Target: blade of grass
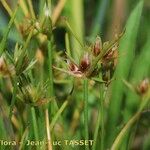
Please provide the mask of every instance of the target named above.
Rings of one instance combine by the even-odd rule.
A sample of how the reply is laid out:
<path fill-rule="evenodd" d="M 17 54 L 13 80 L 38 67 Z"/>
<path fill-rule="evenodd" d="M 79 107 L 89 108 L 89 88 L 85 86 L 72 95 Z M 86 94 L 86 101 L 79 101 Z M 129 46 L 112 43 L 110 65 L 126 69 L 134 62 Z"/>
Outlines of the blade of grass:
<path fill-rule="evenodd" d="M 0 43 L 0 56 L 1 56 L 5 48 L 7 39 L 8 37 L 8 35 L 13 24 L 15 19 L 18 8 L 18 5 L 14 12 L 10 20 L 7 28 L 2 39 Z"/>
<path fill-rule="evenodd" d="M 10 16 L 11 17 L 12 17 L 14 13 L 13 12 L 5 0 L 1 0 L 1 2 L 3 6 L 6 10 Z M 17 21 L 18 20 L 14 20 L 15 25 L 18 31 L 19 31 L 19 25 Z M 17 5 L 17 7 L 18 7 L 18 6 Z"/>
<path fill-rule="evenodd" d="M 149 42 L 150 44 L 150 36 L 148 36 L 147 41 L 138 57 L 137 57 L 132 69 L 133 71 L 130 78 L 131 82 L 138 82 L 142 80 L 144 78 L 149 76 L 150 60 L 149 62 L 150 50 L 149 52 L 150 47 Z M 125 119 L 125 120 L 129 118 L 132 113 L 131 111 L 134 106 L 134 109 L 137 105 L 137 101 L 138 103 L 137 97 L 133 92 L 129 92 L 127 95 L 125 111 L 124 115 Z M 130 99 L 133 99 L 131 102 Z M 150 35 L 150 32 L 149 33 Z"/>
<path fill-rule="evenodd" d="M 18 81 L 17 77 L 13 79 L 12 78 L 13 86 L 14 86 L 13 89 L 12 98 L 10 108 L 9 117 L 11 121 L 12 113 L 13 109 L 15 104 L 17 92 L 17 88 L 18 84 L 17 86 Z"/>
<path fill-rule="evenodd" d="M 84 9 L 84 5 L 82 4 L 84 4 L 83 0 L 72 0 L 68 1 L 70 4 L 70 11 L 69 9 L 70 13 L 69 18 L 71 25 L 72 28 L 76 36 L 77 35 L 79 38 L 81 43 L 83 43 L 84 39 L 83 41 L 84 33 L 84 21 L 83 23 L 84 17 L 83 19 L 84 15 L 83 13 Z M 74 36 L 71 36 L 72 52 L 73 56 L 77 61 L 78 59 L 81 55 L 83 51 L 82 52 L 82 47 L 84 47 L 80 45 L 84 45 L 79 43 L 78 44 L 78 40 L 77 42 Z"/>
<path fill-rule="evenodd" d="M 146 77 L 149 77 L 150 73 L 149 75 L 150 62 L 149 59 L 150 53 L 149 48 L 150 50 L 149 42 L 150 44 L 150 38 L 149 36 L 150 32 L 148 32 L 148 36 L 147 40 L 148 39 L 142 50 L 142 51 L 136 59 L 134 64 L 132 68 L 132 71 L 130 79 L 131 83 L 133 83 L 131 82 L 137 83 Z M 127 91 L 127 96 L 126 101 L 124 115 L 123 113 L 124 117 L 124 122 L 126 122 L 131 116 L 133 112 L 133 110 L 137 109 L 138 105 L 140 101 L 139 102 L 139 97 L 134 93 L 130 91 L 128 93 Z M 128 140 L 127 136 L 126 139 L 124 141 L 123 147 L 127 146 L 127 138 Z M 132 98 L 132 102 L 131 100 Z M 130 143 L 132 143 L 131 141 Z M 132 133 L 133 135 L 133 132 Z"/>
<path fill-rule="evenodd" d="M 84 94 L 83 92 L 84 96 L 84 132 L 85 140 L 89 140 L 88 125 L 88 79 L 85 79 L 84 82 L 84 86 L 83 84 L 84 88 Z M 87 145 L 85 145 L 85 150 L 89 150 L 89 146 Z"/>
<path fill-rule="evenodd" d="M 22 10 L 22 11 L 27 18 L 29 14 L 29 11 L 26 4 L 24 0 L 20 0 L 19 3 Z"/>
<path fill-rule="evenodd" d="M 71 56 L 70 44 L 69 39 L 69 34 L 67 32 L 65 35 L 65 42 L 66 50 L 68 55 Z"/>
<path fill-rule="evenodd" d="M 97 33 L 98 35 L 100 31 L 103 24 L 105 15 L 109 2 L 109 0 L 99 0 L 97 10 L 96 16 L 94 20 L 94 22 L 92 26 L 91 37 L 96 37 Z"/>
<path fill-rule="evenodd" d="M 148 94 L 144 97 L 142 98 L 142 102 L 137 112 L 127 123 L 120 132 L 116 138 L 111 148 L 111 150 L 115 150 L 119 148 L 120 144 L 121 144 L 123 139 L 127 132 L 131 127 L 139 118 L 142 112 L 142 111 L 149 102 L 150 98 L 150 91 L 148 91 Z"/>
<path fill-rule="evenodd" d="M 61 114 L 64 110 L 68 104 L 68 100 L 66 100 L 59 109 L 56 114 L 53 118 L 50 125 L 50 130 L 54 130 L 53 129 L 57 121 Z"/>
<path fill-rule="evenodd" d="M 56 6 L 53 11 L 52 16 L 52 21 L 53 27 L 56 23 L 56 22 L 60 15 L 64 7 L 67 0 L 59 0 L 58 4 Z"/>
<path fill-rule="evenodd" d="M 50 130 L 50 126 L 49 123 L 50 125 L 49 120 L 49 116 L 48 107 L 45 111 L 45 118 L 46 122 L 45 120 L 46 124 L 46 130 L 47 134 L 48 146 L 48 150 L 52 150 L 52 142 Z"/>
<path fill-rule="evenodd" d="M 31 113 L 32 119 L 33 131 L 35 139 L 37 142 L 39 139 L 39 135 L 38 132 L 39 134 L 38 129 L 37 120 L 36 115 L 35 108 L 33 107 L 31 107 Z M 37 148 L 38 150 L 38 145 Z"/>
<path fill-rule="evenodd" d="M 104 89 L 103 91 L 104 87 L 103 84 L 100 84 L 100 105 L 98 109 L 99 109 L 98 117 L 97 119 L 96 128 L 94 134 L 94 143 L 92 149 L 92 150 L 96 150 L 96 148 L 97 144 L 101 145 L 98 147 L 101 147 L 101 150 L 104 150 L 104 135 L 105 137 L 104 132 L 105 134 L 104 129 L 104 102 L 105 98 L 104 93 Z M 100 142 L 97 142 L 98 133 L 100 126 L 101 128 L 101 135 Z"/>
<path fill-rule="evenodd" d="M 27 1 L 31 15 L 33 19 L 36 19 L 35 13 L 33 7 L 32 1 L 31 0 L 27 0 Z"/>
<path fill-rule="evenodd" d="M 134 58 L 134 52 L 136 41 L 137 34 L 142 10 L 143 6 L 143 2 L 144 1 L 140 0 L 135 8 L 132 12 L 127 22 L 126 27 L 126 31 L 121 41 L 120 40 L 120 44 L 119 48 L 120 52 L 126 51 L 127 57 L 121 57 L 119 58 L 119 62 L 116 71 L 116 78 L 117 80 L 114 81 L 112 87 L 112 92 L 113 90 L 112 96 L 110 102 L 109 110 L 108 115 L 109 121 L 108 119 L 106 134 L 108 134 L 111 136 L 107 136 L 106 143 L 107 146 L 110 146 L 113 140 L 116 133 L 116 127 L 118 120 L 120 116 L 121 106 L 124 90 L 122 81 L 118 79 L 122 78 L 127 78 L 133 58 Z"/>

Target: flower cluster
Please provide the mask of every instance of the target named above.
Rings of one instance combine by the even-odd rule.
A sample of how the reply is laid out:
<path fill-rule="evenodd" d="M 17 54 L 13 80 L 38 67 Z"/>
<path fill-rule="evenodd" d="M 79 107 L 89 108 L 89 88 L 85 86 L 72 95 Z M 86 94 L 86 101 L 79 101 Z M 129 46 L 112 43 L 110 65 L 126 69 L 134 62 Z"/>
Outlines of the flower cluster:
<path fill-rule="evenodd" d="M 110 81 L 112 77 L 117 63 L 118 51 L 118 41 L 121 36 L 118 36 L 115 40 L 110 42 L 106 42 L 102 43 L 101 38 L 97 36 L 94 43 L 87 47 L 88 51 L 85 52 L 81 58 L 79 64 L 76 63 L 72 58 L 67 60 L 67 66 L 68 70 L 65 70 L 60 68 L 54 67 L 56 69 L 62 71 L 71 75 L 75 77 L 84 78 L 84 77 L 88 78 L 95 77 L 100 74 L 101 72 L 103 81 L 106 82 Z"/>

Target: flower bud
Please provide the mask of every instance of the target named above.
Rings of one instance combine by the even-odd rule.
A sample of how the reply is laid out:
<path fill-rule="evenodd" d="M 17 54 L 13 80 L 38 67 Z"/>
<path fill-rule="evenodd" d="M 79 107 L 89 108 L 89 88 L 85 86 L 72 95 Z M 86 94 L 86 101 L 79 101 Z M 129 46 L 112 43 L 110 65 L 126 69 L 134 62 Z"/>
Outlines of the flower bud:
<path fill-rule="evenodd" d="M 79 69 L 81 72 L 85 72 L 89 67 L 90 65 L 90 61 L 89 54 L 87 53 L 85 54 L 84 54 L 82 59 L 81 60 L 79 67 Z"/>
<path fill-rule="evenodd" d="M 67 64 L 68 64 L 69 71 L 75 72 L 78 71 L 78 66 L 69 60 L 67 60 Z"/>
<path fill-rule="evenodd" d="M 141 82 L 137 87 L 136 90 L 138 94 L 142 95 L 146 93 L 147 93 L 148 90 L 150 86 L 149 78 L 148 80 L 147 78 L 142 81 Z"/>
<path fill-rule="evenodd" d="M 93 52 L 94 56 L 98 56 L 101 51 L 102 47 L 102 43 L 101 38 L 97 36 L 96 39 L 96 40 L 93 47 Z"/>

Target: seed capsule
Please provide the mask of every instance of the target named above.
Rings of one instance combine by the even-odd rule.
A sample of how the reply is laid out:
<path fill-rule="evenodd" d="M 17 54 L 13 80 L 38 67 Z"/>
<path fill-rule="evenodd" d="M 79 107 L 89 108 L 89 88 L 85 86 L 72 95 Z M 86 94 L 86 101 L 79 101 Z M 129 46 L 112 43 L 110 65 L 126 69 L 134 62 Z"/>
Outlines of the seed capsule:
<path fill-rule="evenodd" d="M 142 81 L 141 82 L 137 87 L 136 89 L 137 93 L 141 95 L 145 94 L 148 90 L 150 86 L 149 78 L 148 80 L 147 78 Z"/>
<path fill-rule="evenodd" d="M 84 72 L 89 68 L 90 64 L 90 60 L 89 55 L 90 54 L 86 53 L 81 60 L 79 67 L 79 70 L 82 72 Z"/>
<path fill-rule="evenodd" d="M 94 56 L 98 56 L 100 54 L 102 47 L 102 43 L 101 38 L 97 36 L 96 39 L 96 40 L 93 47 L 93 52 Z"/>
<path fill-rule="evenodd" d="M 79 70 L 77 65 L 72 62 L 69 60 L 67 60 L 67 64 L 68 64 L 69 71 L 75 72 Z"/>

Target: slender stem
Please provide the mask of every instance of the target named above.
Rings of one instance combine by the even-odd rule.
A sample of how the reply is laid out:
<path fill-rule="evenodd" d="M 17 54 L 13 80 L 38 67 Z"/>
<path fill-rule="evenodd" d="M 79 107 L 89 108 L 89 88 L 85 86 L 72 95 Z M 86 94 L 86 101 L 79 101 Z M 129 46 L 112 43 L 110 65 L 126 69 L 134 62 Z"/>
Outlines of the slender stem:
<path fill-rule="evenodd" d="M 14 77 L 14 81 L 12 78 L 12 82 L 14 82 L 13 85 L 14 85 L 13 89 L 13 93 L 11 102 L 10 109 L 9 117 L 11 120 L 13 108 L 15 104 L 17 91 L 17 81 L 18 83 L 17 79 L 18 81 L 17 76 L 15 79 Z"/>
<path fill-rule="evenodd" d="M 104 93 L 103 88 L 101 83 L 100 85 L 100 106 L 99 110 L 98 117 L 96 125 L 96 128 L 94 134 L 94 143 L 92 149 L 93 150 L 97 149 L 96 148 L 96 145 L 97 141 L 96 143 L 97 140 L 99 128 L 101 125 L 101 150 L 105 149 L 104 148 L 104 101 L 103 103 L 104 99 L 103 95 L 104 97 Z"/>
<path fill-rule="evenodd" d="M 71 56 L 70 44 L 69 39 L 69 34 L 67 32 L 65 35 L 65 42 L 66 50 L 68 55 Z"/>
<path fill-rule="evenodd" d="M 46 109 L 45 112 L 45 116 L 46 126 L 46 130 L 48 143 L 48 150 L 52 150 L 52 146 L 51 137 L 50 131 L 49 120 L 49 116 L 48 109 Z"/>
<path fill-rule="evenodd" d="M 84 132 L 85 136 L 85 140 L 88 140 L 89 139 L 88 130 L 88 79 L 85 79 L 84 82 L 84 127 L 85 127 L 84 131 L 85 133 Z M 84 147 L 86 148 L 84 149 L 89 150 L 89 146 L 88 145 Z"/>
<path fill-rule="evenodd" d="M 104 95 L 103 90 L 103 84 L 101 84 L 100 87 L 100 106 L 101 120 L 101 150 L 104 150 L 104 102 L 103 93 Z"/>
<path fill-rule="evenodd" d="M 35 19 L 36 17 L 35 18 L 35 13 L 33 7 L 32 1 L 31 0 L 27 0 L 29 7 L 32 18 Z"/>
<path fill-rule="evenodd" d="M 50 126 L 50 130 L 52 130 L 56 122 L 57 121 L 61 114 L 64 110 L 68 104 L 68 100 L 66 100 L 59 109 L 58 111 L 52 120 Z"/>
<path fill-rule="evenodd" d="M 53 77 L 52 64 L 53 55 L 52 50 L 52 42 L 50 41 L 48 41 L 48 57 L 49 61 L 48 59 L 49 65 L 48 63 L 49 67 L 48 65 L 49 69 L 49 82 L 50 86 L 49 84 L 50 91 L 48 92 L 50 92 L 50 96 L 53 96 L 54 94 L 53 81 Z"/>
<path fill-rule="evenodd" d="M 134 124 L 136 120 L 140 117 L 140 113 L 138 111 L 128 122 L 121 131 L 115 140 L 115 141 L 112 146 L 111 149 L 111 150 L 115 150 L 118 149 L 119 143 L 120 145 L 121 140 L 127 131 L 133 124 L 133 122 Z"/>
<path fill-rule="evenodd" d="M 147 97 L 143 97 L 142 102 L 140 106 L 138 111 L 137 112 L 127 123 L 120 132 L 114 142 L 111 148 L 111 150 L 115 150 L 118 149 L 119 146 L 127 132 L 132 125 L 138 120 L 140 116 L 142 111 L 147 104 L 148 104 L 150 97 L 150 92 L 149 90 L 148 95 L 145 96 Z"/>
<path fill-rule="evenodd" d="M 98 5 L 97 13 L 95 18 L 94 21 L 92 28 L 91 38 L 92 37 L 94 37 L 98 34 L 100 34 L 100 31 L 102 26 L 105 19 L 104 18 L 106 13 L 107 7 L 109 3 L 109 0 L 99 0 Z"/>
<path fill-rule="evenodd" d="M 100 127 L 101 117 L 100 110 L 98 114 L 98 119 L 96 124 L 96 128 L 94 134 L 94 142 L 92 148 L 92 150 L 95 150 L 96 148 L 97 140 L 99 128 Z"/>
<path fill-rule="evenodd" d="M 65 19 L 65 24 L 68 30 L 74 37 L 78 42 L 82 48 L 84 48 L 84 44 L 82 43 L 80 38 L 78 36 L 73 30 L 68 21 Z"/>
<path fill-rule="evenodd" d="M 36 140 L 38 140 L 39 139 L 38 130 L 37 122 L 36 117 L 35 108 L 33 107 L 31 107 L 31 113 L 33 126 L 34 135 Z"/>
<path fill-rule="evenodd" d="M 52 14 L 52 23 L 54 26 L 61 13 L 64 7 L 67 0 L 59 0 L 59 1 Z"/>
<path fill-rule="evenodd" d="M 22 11 L 27 18 L 29 14 L 29 11 L 26 4 L 24 0 L 20 0 L 19 3 L 22 10 Z"/>
<path fill-rule="evenodd" d="M 10 20 L 7 28 L 2 39 L 0 43 L 0 56 L 1 56 L 5 48 L 6 42 L 11 28 L 15 20 L 16 15 L 17 13 L 18 7 L 17 7 L 14 12 L 11 16 L 11 19 Z"/>
<path fill-rule="evenodd" d="M 13 16 L 13 12 L 5 0 L 1 0 L 0 2 L 1 2 L 3 6 L 6 10 L 10 16 L 11 18 Z M 19 25 L 16 19 L 15 18 L 14 22 L 17 29 L 19 32 Z M 17 7 L 18 7 L 18 6 L 17 5 Z"/>

